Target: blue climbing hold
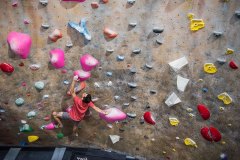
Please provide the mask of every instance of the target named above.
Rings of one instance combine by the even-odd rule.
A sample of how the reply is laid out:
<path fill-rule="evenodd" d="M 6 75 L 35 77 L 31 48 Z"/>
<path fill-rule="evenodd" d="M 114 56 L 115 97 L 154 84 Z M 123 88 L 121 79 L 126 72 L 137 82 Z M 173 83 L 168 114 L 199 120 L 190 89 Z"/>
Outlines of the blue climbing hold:
<path fill-rule="evenodd" d="M 20 106 L 24 104 L 24 99 L 22 98 L 18 98 L 17 100 L 16 98 L 15 104 L 18 106 Z"/>
<path fill-rule="evenodd" d="M 35 88 L 38 90 L 42 90 L 43 89 L 45 85 L 44 86 L 44 82 L 40 81 L 39 81 L 35 83 Z"/>
<path fill-rule="evenodd" d="M 124 56 L 118 55 L 117 56 L 117 61 L 122 61 L 126 58 Z"/>
<path fill-rule="evenodd" d="M 106 72 L 106 75 L 110 77 L 112 76 L 112 72 Z"/>

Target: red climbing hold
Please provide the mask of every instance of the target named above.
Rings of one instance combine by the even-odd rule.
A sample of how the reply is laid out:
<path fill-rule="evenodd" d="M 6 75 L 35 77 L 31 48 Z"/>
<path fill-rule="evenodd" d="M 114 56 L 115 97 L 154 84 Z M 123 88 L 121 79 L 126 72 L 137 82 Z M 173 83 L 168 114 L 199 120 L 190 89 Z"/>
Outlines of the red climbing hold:
<path fill-rule="evenodd" d="M 233 69 L 238 69 L 238 67 L 236 63 L 232 60 L 231 62 L 230 60 L 229 66 Z"/>
<path fill-rule="evenodd" d="M 210 134 L 209 135 L 210 131 L 209 133 L 209 128 L 207 127 L 203 127 L 201 130 L 201 134 L 203 137 L 204 138 L 209 141 L 213 141 L 213 140 Z"/>
<path fill-rule="evenodd" d="M 199 104 L 197 107 L 200 114 L 204 120 L 206 120 L 210 118 L 210 113 L 207 107 L 202 104 Z"/>
<path fill-rule="evenodd" d="M 1 70 L 4 72 L 8 73 L 12 73 L 14 71 L 14 67 L 10 64 L 6 63 L 1 63 L 0 66 Z"/>
<path fill-rule="evenodd" d="M 151 113 L 152 112 L 145 112 L 144 115 L 144 120 L 148 123 L 154 125 L 155 125 L 155 120 Z"/>
<path fill-rule="evenodd" d="M 221 133 L 216 129 L 217 128 L 211 127 L 209 129 L 213 140 L 216 142 L 220 141 L 222 136 L 221 137 Z"/>

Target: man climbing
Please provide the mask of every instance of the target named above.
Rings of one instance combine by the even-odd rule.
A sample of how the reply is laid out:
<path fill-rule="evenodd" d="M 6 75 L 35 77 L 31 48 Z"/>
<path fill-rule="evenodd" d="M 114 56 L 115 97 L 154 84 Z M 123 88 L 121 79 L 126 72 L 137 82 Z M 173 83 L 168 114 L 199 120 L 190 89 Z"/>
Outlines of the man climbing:
<path fill-rule="evenodd" d="M 79 122 L 83 119 L 86 113 L 88 112 L 90 113 L 88 109 L 89 109 L 90 106 L 92 108 L 99 113 L 108 114 L 107 112 L 102 110 L 94 105 L 91 98 L 91 95 L 86 93 L 83 93 L 81 98 L 80 98 L 76 95 L 76 91 L 74 88 L 76 80 L 77 82 L 78 77 L 76 76 L 74 76 L 70 88 L 69 92 L 73 98 L 74 103 L 69 112 L 55 112 L 54 110 L 52 114 L 54 118 L 58 123 L 59 128 L 60 127 L 63 127 L 63 125 L 60 119 L 67 119 L 72 120 L 74 124 L 73 129 L 73 135 L 74 133 L 77 137 L 78 135 L 77 130 Z M 79 91 L 83 90 L 84 89 L 86 85 L 85 82 L 81 82 Z"/>

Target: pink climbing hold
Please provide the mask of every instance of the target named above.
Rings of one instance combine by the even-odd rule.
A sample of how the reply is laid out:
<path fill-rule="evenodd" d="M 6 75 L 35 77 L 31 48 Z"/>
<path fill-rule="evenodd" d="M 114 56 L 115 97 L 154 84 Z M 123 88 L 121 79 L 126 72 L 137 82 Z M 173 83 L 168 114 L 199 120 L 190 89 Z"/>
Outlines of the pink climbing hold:
<path fill-rule="evenodd" d="M 60 68 L 64 67 L 65 63 L 64 62 L 64 51 L 60 49 L 54 49 L 50 51 L 50 55 L 51 59 L 50 58 L 51 63 L 54 67 L 58 69 L 59 68 Z"/>
<path fill-rule="evenodd" d="M 70 1 L 79 2 L 83 2 L 87 0 L 61 0 L 64 1 Z"/>
<path fill-rule="evenodd" d="M 26 59 L 28 56 L 30 52 L 32 41 L 30 36 L 26 34 L 18 32 L 11 32 L 8 34 L 7 41 L 11 49 L 15 54 L 19 55 L 22 59 Z"/>
<path fill-rule="evenodd" d="M 86 71 L 90 71 L 95 67 L 98 65 L 99 61 L 89 54 L 83 54 L 85 55 L 81 56 L 80 60 L 80 64 L 81 64 L 83 70 Z"/>
<path fill-rule="evenodd" d="M 233 69 L 238 69 L 238 67 L 236 63 L 232 60 L 231 62 L 230 60 L 229 66 Z"/>
<path fill-rule="evenodd" d="M 0 66 L 1 70 L 6 73 L 12 73 L 14 70 L 14 68 L 11 64 L 7 63 L 1 63 Z"/>
<path fill-rule="evenodd" d="M 154 118 L 151 113 L 152 112 L 145 112 L 143 118 L 144 116 L 144 120 L 148 123 L 152 125 L 156 125 L 154 124 L 156 123 Z"/>
<path fill-rule="evenodd" d="M 55 125 L 54 122 L 52 122 L 44 126 L 44 129 L 48 130 L 52 130 L 55 129 Z"/>
<path fill-rule="evenodd" d="M 75 71 L 74 72 L 74 76 L 77 75 L 78 76 L 78 80 L 83 81 L 84 81 L 90 78 L 91 74 L 92 73 L 81 70 L 77 70 Z"/>
<path fill-rule="evenodd" d="M 126 119 L 127 115 L 123 112 L 117 108 L 111 108 L 104 110 L 108 112 L 108 114 L 106 115 L 102 113 L 99 113 L 100 118 L 110 123 L 117 122 L 115 121 L 120 121 Z"/>
<path fill-rule="evenodd" d="M 210 113 L 208 108 L 202 104 L 199 104 L 197 107 L 200 114 L 203 119 L 206 120 L 210 118 Z"/>

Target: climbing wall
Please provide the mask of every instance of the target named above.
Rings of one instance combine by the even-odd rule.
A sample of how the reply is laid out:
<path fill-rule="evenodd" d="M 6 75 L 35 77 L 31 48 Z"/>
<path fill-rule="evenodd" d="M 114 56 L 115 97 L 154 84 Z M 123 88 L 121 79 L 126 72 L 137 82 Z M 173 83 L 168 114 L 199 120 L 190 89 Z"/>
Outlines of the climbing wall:
<path fill-rule="evenodd" d="M 136 0 L 135 3 L 130 3 L 126 0 L 111 0 L 107 3 L 98 2 L 98 8 L 91 6 L 92 0 L 87 0 L 83 2 L 65 2 L 57 0 L 49 0 L 47 5 L 43 5 L 36 0 L 22 0 L 16 1 L 0 0 L 0 63 L 9 63 L 15 68 L 12 73 L 0 72 L 0 124 L 1 128 L 0 137 L 0 144 L 13 145 L 51 146 L 60 145 L 83 147 L 93 147 L 114 150 L 147 159 L 180 159 L 191 160 L 220 159 L 221 153 L 232 160 L 239 160 L 240 152 L 239 98 L 240 74 L 239 69 L 232 69 L 229 65 L 230 61 L 236 65 L 240 65 L 240 20 L 239 16 L 240 0 L 234 0 Z M 79 58 L 86 53 L 91 55 L 99 61 L 99 65 L 91 71 L 91 78 L 87 80 L 86 92 L 91 93 L 96 100 L 95 105 L 102 109 L 116 107 L 131 116 L 121 122 L 109 124 L 100 118 L 94 110 L 92 116 L 83 120 L 80 124 L 78 137 L 72 136 L 72 123 L 64 120 L 64 128 L 51 130 L 41 129 L 41 126 L 51 122 L 48 118 L 53 110 L 58 111 L 64 110 L 73 103 L 72 98 L 66 95 L 75 70 L 81 69 Z M 13 31 L 29 34 L 32 40 L 31 52 L 25 60 L 14 55 L 7 42 L 7 35 Z M 54 68 L 50 61 L 49 51 L 56 48 L 61 48 L 65 53 L 65 67 L 58 69 Z M 91 36 L 90 41 L 75 29 L 67 25 L 69 21 L 79 23 L 85 17 L 87 21 L 86 26 Z M 178 90 L 177 81 L 178 75 L 189 80 L 184 92 Z M 165 102 L 172 93 L 175 93 L 181 102 L 169 107 Z M 53 43 L 48 37 L 55 29 L 59 29 L 63 37 Z M 168 63 L 186 57 L 187 63 L 180 69 L 178 64 L 171 67 Z M 119 34 L 114 38 L 108 38 L 103 32 L 105 26 Z M 28 133 L 20 132 L 19 128 L 25 123 L 29 124 L 34 130 Z M 206 129 L 211 141 L 204 139 L 200 132 L 203 127 Z M 30 144 L 27 139 L 28 135 L 36 135 L 40 139 Z M 113 144 L 108 135 L 115 135 L 120 136 L 120 140 Z M 34 85 L 38 81 L 43 82 L 44 86 L 42 90 L 37 90 Z M 15 101 L 21 97 L 25 103 L 20 106 L 16 106 Z M 155 120 L 145 113 L 145 117 L 150 124 L 142 119 L 145 112 L 150 113 Z M 213 134 L 207 131 L 211 126 L 217 129 Z M 203 103 L 204 109 L 199 112 L 197 106 Z M 36 114 L 28 118 L 27 114 L 31 111 Z M 196 31 L 189 29 L 192 21 L 193 27 Z M 205 63 L 213 63 L 208 66 L 204 68 Z M 49 28 L 44 28 L 42 24 L 49 25 Z M 217 97 L 224 92 L 228 94 L 223 96 Z M 74 46 L 66 47 L 71 42 Z M 132 51 L 141 49 L 136 54 Z M 220 140 L 217 130 L 222 135 Z M 58 136 L 61 132 L 65 137 Z M 169 118 L 175 120 L 170 123 Z M 179 68 L 175 72 L 173 68 Z M 171 103 L 175 103 L 174 99 Z"/>

